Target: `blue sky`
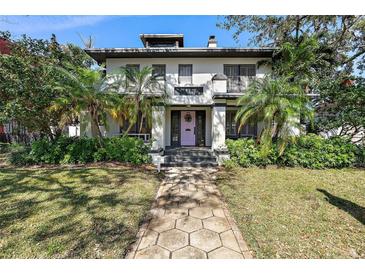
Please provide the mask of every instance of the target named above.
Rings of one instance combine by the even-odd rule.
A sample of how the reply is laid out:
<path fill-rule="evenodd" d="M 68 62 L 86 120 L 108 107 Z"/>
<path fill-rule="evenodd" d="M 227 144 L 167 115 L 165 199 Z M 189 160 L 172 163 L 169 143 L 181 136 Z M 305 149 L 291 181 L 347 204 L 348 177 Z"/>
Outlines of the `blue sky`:
<path fill-rule="evenodd" d="M 8 30 L 17 36 L 24 33 L 35 38 L 49 38 L 53 32 L 61 43 L 71 42 L 83 46 L 79 34 L 85 37 L 92 35 L 95 40 L 95 47 L 142 47 L 139 37 L 139 33 L 183 33 L 185 36 L 185 46 L 190 47 L 205 47 L 209 36 L 213 34 L 217 36 L 218 45 L 222 47 L 228 47 L 247 46 L 249 34 L 243 34 L 238 44 L 232 37 L 232 32 L 220 29 L 215 25 L 224 18 L 217 16 L 0 16 L 0 30 Z"/>

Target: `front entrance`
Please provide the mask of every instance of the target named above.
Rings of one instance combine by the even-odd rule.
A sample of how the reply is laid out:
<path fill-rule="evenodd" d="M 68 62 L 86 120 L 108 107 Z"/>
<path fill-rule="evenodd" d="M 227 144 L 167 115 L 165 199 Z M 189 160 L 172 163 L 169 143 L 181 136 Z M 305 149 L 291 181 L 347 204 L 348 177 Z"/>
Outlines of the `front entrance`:
<path fill-rule="evenodd" d="M 171 145 L 175 147 L 178 146 L 205 146 L 205 111 L 197 111 L 191 110 L 185 111 L 175 111 L 175 110 L 171 112 Z"/>

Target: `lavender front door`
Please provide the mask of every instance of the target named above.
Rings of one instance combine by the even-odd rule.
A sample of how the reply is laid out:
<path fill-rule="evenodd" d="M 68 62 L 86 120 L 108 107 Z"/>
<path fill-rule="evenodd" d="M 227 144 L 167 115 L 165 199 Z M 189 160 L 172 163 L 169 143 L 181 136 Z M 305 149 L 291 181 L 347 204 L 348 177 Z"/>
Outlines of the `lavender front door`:
<path fill-rule="evenodd" d="M 195 134 L 195 125 L 196 127 L 195 111 L 181 111 L 181 145 L 184 146 L 195 146 L 195 139 L 196 141 Z"/>

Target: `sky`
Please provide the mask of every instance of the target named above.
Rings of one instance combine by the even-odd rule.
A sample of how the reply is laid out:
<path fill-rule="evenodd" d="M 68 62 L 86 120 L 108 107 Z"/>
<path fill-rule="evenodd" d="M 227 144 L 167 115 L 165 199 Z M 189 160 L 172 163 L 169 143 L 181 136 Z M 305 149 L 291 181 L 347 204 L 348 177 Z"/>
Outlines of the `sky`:
<path fill-rule="evenodd" d="M 17 37 L 24 33 L 34 38 L 40 38 L 49 39 L 52 33 L 56 34 L 57 38 L 60 43 L 72 43 L 83 46 L 80 36 L 81 35 L 85 38 L 91 35 L 94 39 L 94 47 L 143 47 L 138 34 L 145 33 L 180 33 L 184 34 L 184 43 L 186 47 L 204 47 L 206 46 L 209 35 L 216 35 L 219 47 L 231 47 L 248 46 L 248 41 L 251 34 L 245 33 L 241 36 L 239 43 L 232 38 L 233 32 L 221 29 L 216 26 L 217 22 L 222 21 L 224 17 L 218 16 L 0 16 L 0 30 L 4 31 L 7 30 Z"/>

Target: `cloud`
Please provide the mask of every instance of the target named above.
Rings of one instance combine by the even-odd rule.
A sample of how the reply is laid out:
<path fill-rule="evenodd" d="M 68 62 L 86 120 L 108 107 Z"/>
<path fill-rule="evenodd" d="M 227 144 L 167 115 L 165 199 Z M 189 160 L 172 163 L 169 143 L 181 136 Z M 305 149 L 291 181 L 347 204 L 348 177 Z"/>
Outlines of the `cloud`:
<path fill-rule="evenodd" d="M 111 16 L 0 16 L 0 30 L 8 30 L 15 33 L 34 33 L 57 31 L 87 26 L 95 25 L 105 20 Z"/>

